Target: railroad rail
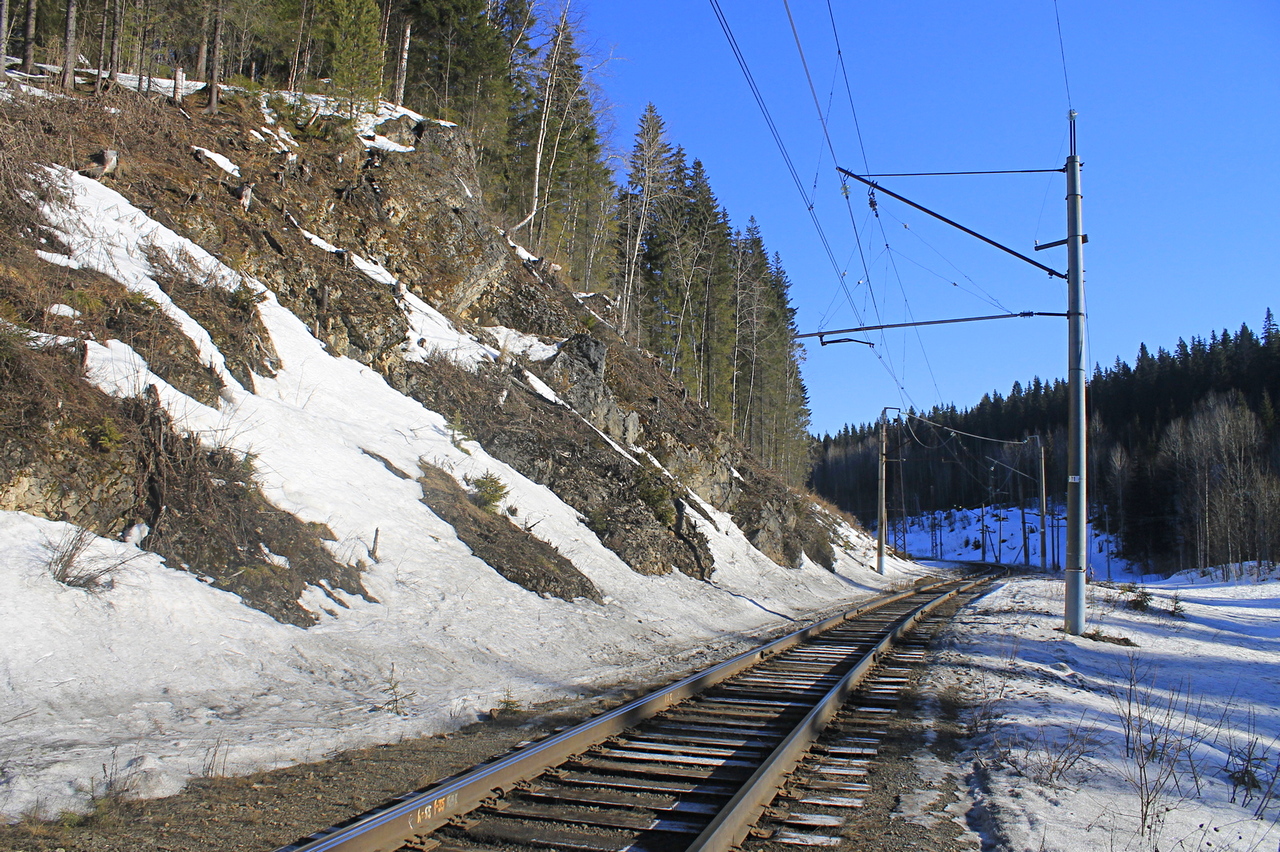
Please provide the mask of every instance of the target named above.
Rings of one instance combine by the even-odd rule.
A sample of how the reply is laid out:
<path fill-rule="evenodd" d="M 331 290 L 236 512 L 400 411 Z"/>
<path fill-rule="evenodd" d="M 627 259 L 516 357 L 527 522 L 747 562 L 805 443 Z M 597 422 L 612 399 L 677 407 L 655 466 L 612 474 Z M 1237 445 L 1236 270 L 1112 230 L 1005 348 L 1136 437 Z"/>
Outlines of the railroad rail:
<path fill-rule="evenodd" d="M 737 846 L 746 838 L 828 722 L 895 645 L 940 606 L 989 582 L 985 578 L 932 582 L 874 600 L 790 634 L 469 771 L 399 797 L 367 813 L 281 848 L 276 852 L 392 852 L 396 850 L 476 851 L 515 846 L 607 852 L 626 849 L 635 852 L 720 852 Z M 857 800 L 844 794 L 861 790 L 869 741 L 855 736 L 826 759 L 835 761 L 824 784 L 837 794 L 809 798 L 839 808 Z M 899 675 L 891 671 L 883 688 L 892 690 Z"/>

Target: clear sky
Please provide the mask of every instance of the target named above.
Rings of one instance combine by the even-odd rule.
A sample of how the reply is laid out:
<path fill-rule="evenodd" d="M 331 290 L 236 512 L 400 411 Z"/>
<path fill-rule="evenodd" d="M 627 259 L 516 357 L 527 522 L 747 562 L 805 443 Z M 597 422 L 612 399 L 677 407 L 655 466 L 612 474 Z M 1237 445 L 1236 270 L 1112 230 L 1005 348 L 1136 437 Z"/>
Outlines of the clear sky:
<path fill-rule="evenodd" d="M 1090 362 L 1133 361 L 1140 343 L 1171 348 L 1179 339 L 1246 324 L 1257 331 L 1267 306 L 1280 313 L 1280 6 L 1275 0 L 1101 2 L 1097 0 L 1058 0 L 1066 78 L 1052 0 L 992 0 L 980 3 L 789 0 L 813 87 L 806 78 L 784 0 L 719 0 L 835 258 L 830 257 L 707 0 L 572 0 L 597 59 L 613 55 L 598 78 L 613 108 L 614 144 L 625 154 L 645 103 L 654 102 L 673 141 L 704 164 L 717 195 L 738 228 L 753 215 L 790 275 L 800 331 L 1025 311 L 1065 311 L 1065 284 L 882 195 L 877 221 L 859 184 L 844 198 L 835 165 L 860 173 L 1059 168 L 1067 153 L 1068 86 L 1077 121 L 1083 177 Z M 883 406 L 973 405 L 992 389 L 1007 392 L 1013 381 L 1066 376 L 1066 322 L 1037 317 L 874 334 L 875 349 L 855 344 L 809 346 L 804 371 L 817 434 L 876 419 Z M 1032 245 L 1065 237 L 1065 181 L 1061 174 L 982 177 L 883 178 L 882 185 L 1056 268 L 1066 270 L 1063 248 L 1032 253 Z M 826 143 L 818 108 L 825 116 L 832 147 Z"/>

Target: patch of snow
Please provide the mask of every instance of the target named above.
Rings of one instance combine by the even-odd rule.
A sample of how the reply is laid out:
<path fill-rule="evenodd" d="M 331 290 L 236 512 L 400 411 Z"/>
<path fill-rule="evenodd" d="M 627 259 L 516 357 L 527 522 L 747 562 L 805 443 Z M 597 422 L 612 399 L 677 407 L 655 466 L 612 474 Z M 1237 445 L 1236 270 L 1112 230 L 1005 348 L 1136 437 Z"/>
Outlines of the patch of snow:
<path fill-rule="evenodd" d="M 508 237 L 507 242 L 515 251 L 517 255 L 522 261 L 530 263 L 536 262 L 540 259 L 523 247 L 517 244 Z"/>
<path fill-rule="evenodd" d="M 191 148 L 202 155 L 224 171 L 233 176 L 240 177 L 240 168 L 226 157 L 209 149 L 193 145 Z"/>
<path fill-rule="evenodd" d="M 535 335 L 531 335 L 501 326 L 494 326 L 485 328 L 494 338 L 499 350 L 533 361 L 545 361 L 555 356 L 559 350 L 558 345 L 545 343 Z"/>
<path fill-rule="evenodd" d="M 298 146 L 297 142 L 287 130 L 282 127 L 265 126 L 261 128 L 262 133 L 280 143 L 282 147 L 278 148 L 276 151 L 282 153 L 289 150 L 289 148 Z M 273 123 L 275 118 L 270 117 Z"/>
<path fill-rule="evenodd" d="M 362 136 L 361 139 L 366 148 L 399 153 L 407 153 L 412 152 L 416 149 L 411 146 L 406 146 L 395 142 L 383 136 L 376 134 L 369 134 L 371 135 Z"/>
<path fill-rule="evenodd" d="M 1040 568 L 1040 516 L 1037 508 L 1026 507 L 1025 512 L 1017 506 L 990 506 L 985 509 L 952 509 L 908 518 L 905 523 L 905 550 L 917 559 L 967 561 L 981 559 L 985 551 L 987 561 L 1011 565 L 1026 564 Z M 1120 557 L 1113 537 L 1099 529 L 1090 521 L 1087 526 L 1087 547 L 1086 562 L 1091 574 L 1102 579 L 1127 578 L 1141 573 L 1136 567 Z M 1065 556 L 1065 514 L 1050 506 L 1046 531 L 1045 564 L 1051 568 L 1060 566 Z M 889 541 L 903 544 L 903 520 L 891 517 Z"/>
<path fill-rule="evenodd" d="M 45 311 L 47 315 L 74 318 L 82 316 L 80 311 L 70 306 L 61 303 L 57 303 L 48 307 Z"/>
<path fill-rule="evenodd" d="M 124 543 L 136 546 L 140 544 L 150 533 L 150 526 L 143 522 L 139 522 L 128 529 L 121 538 Z"/>
<path fill-rule="evenodd" d="M 954 689 L 967 697 L 978 733 L 959 760 L 983 767 L 974 792 L 988 821 L 1008 848 L 1068 852 L 1109 852 L 1116 849 L 1271 849 L 1280 845 L 1280 803 L 1235 785 L 1228 773 L 1252 742 L 1269 753 L 1255 768 L 1268 784 L 1280 769 L 1272 752 L 1280 739 L 1280 680 L 1273 675 L 1280 652 L 1280 598 L 1274 585 L 1160 580 L 1146 586 L 1153 596 L 1146 612 L 1127 606 L 1132 595 L 1117 587 L 1088 586 L 1088 620 L 1096 638 L 1064 635 L 1062 580 L 1032 577 L 1009 579 L 970 605 L 947 631 L 938 657 L 945 666 L 927 679 L 931 690 Z M 1108 637 L 1132 641 L 1132 647 L 1101 640 Z M 1137 750 L 1125 744 L 1142 741 Z"/>

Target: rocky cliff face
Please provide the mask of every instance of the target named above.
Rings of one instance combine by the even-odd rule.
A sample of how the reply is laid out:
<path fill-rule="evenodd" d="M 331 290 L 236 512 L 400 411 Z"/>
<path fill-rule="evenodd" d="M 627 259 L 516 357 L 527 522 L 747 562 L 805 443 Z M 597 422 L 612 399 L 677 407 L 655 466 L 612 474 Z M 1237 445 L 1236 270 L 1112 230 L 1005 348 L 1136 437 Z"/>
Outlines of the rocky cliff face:
<path fill-rule="evenodd" d="M 833 565 L 836 520 L 745 456 L 713 418 L 646 355 L 623 342 L 553 270 L 517 248 L 490 222 L 463 129 L 399 112 L 352 129 L 273 99 L 244 96 L 211 118 L 159 101 L 134 101 L 114 112 L 76 101 L 54 108 L 42 133 L 56 137 L 67 125 L 80 127 L 69 166 L 101 146 L 121 151 L 120 175 L 102 178 L 150 216 L 270 291 L 332 354 L 353 359 L 382 375 L 390 386 L 447 418 L 458 445 L 471 441 L 575 509 L 598 539 L 636 572 L 653 575 L 677 571 L 705 581 L 717 570 L 706 532 L 717 528 L 713 510 L 726 513 L 778 566 Z M 145 393 L 123 402 L 84 384 L 76 351 L 32 344 L 27 332 L 127 342 L 161 379 L 207 407 L 227 404 L 231 380 L 249 391 L 273 378 L 280 356 L 258 313 L 264 294 L 251 286 L 211 287 L 196 260 L 160 246 L 146 248 L 148 274 L 173 304 L 200 325 L 224 358 L 225 372 L 214 371 L 168 313 L 100 272 L 86 271 L 55 228 L 45 231 L 43 260 L 21 245 L 0 270 L 7 325 L 0 332 L 0 376 L 11 401 L 26 401 L 0 428 L 0 506 L 78 523 L 115 537 L 143 522 L 151 532 L 144 544 L 283 620 L 309 624 L 315 615 L 297 604 L 302 588 L 313 585 L 371 597 L 359 580 L 362 560 L 376 560 L 376 544 L 361 558 L 338 559 L 324 529 L 279 512 L 254 487 L 252 456 L 233 458 L 183 437 Z M 396 475 L 421 484 L 423 501 L 503 577 L 545 595 L 598 598 L 597 589 L 519 517 L 477 509 L 469 486 L 436 469 L 404 470 L 379 457 Z M 442 313 L 458 330 L 499 351 L 492 361 L 468 362 L 422 332 L 404 306 L 414 298 Z M 44 397 L 30 399 L 34 374 Z"/>

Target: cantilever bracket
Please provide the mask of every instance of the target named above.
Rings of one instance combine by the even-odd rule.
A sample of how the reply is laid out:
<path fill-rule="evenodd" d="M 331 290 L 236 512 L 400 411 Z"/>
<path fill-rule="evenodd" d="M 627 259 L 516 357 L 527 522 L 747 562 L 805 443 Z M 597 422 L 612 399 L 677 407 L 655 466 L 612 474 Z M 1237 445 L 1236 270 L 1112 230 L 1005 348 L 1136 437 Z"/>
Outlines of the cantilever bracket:
<path fill-rule="evenodd" d="M 907 204 L 910 206 L 1030 264 L 1046 272 L 1051 276 L 1067 280 L 1067 275 L 1040 263 L 1025 255 L 983 235 L 904 197 L 886 189 L 877 183 L 838 166 L 837 170 L 842 174 L 856 180 Z"/>

